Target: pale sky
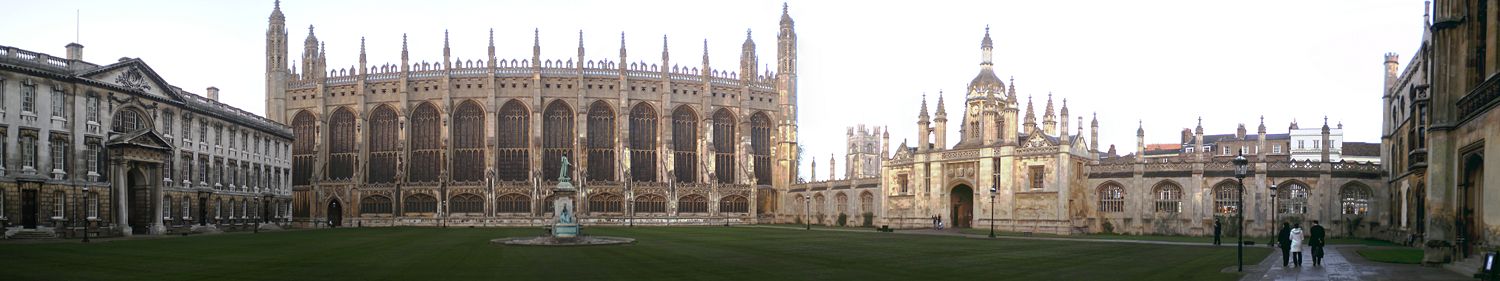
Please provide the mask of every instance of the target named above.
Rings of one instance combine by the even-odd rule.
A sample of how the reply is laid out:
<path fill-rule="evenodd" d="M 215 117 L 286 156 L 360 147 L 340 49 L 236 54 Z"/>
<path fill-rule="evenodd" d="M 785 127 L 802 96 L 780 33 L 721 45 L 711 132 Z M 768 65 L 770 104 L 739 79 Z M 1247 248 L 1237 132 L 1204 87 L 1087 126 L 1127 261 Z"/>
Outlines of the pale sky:
<path fill-rule="evenodd" d="M 1203 116 L 1206 133 L 1231 133 L 1242 122 L 1253 132 L 1259 116 L 1264 115 L 1270 133 L 1283 133 L 1294 117 L 1303 126 L 1320 126 L 1324 115 L 1345 125 L 1346 141 L 1379 142 L 1384 52 L 1399 53 L 1403 69 L 1417 47 L 1421 36 L 1423 4 L 1420 0 L 1268 1 L 1103 1 L 790 1 L 790 11 L 799 34 L 800 138 L 807 157 L 819 158 L 819 179 L 827 178 L 829 154 L 838 153 L 841 176 L 845 128 L 859 123 L 890 127 L 893 148 L 904 140 L 915 145 L 918 104 L 924 91 L 934 107 L 939 90 L 948 101 L 950 140 L 957 140 L 964 89 L 979 70 L 979 43 L 987 24 L 993 29 L 995 71 L 1003 80 L 1014 76 L 1020 99 L 1033 95 L 1039 121 L 1048 92 L 1069 100 L 1071 131 L 1076 131 L 1076 117 L 1098 113 L 1103 149 L 1114 143 L 1123 155 L 1134 150 L 1137 120 L 1144 120 L 1148 143 L 1176 143 L 1179 131 Z M 315 25 L 317 37 L 327 43 L 330 68 L 357 65 L 359 37 L 366 37 L 369 63 L 399 63 L 401 33 L 409 33 L 411 60 L 441 61 L 443 30 L 449 30 L 454 58 L 484 59 L 489 28 L 495 31 L 498 58 L 530 58 L 533 28 L 540 28 L 543 59 L 575 58 L 579 31 L 583 31 L 587 58 L 618 61 L 620 33 L 625 31 L 630 61 L 660 62 L 662 34 L 668 35 L 674 63 L 699 66 L 706 38 L 713 67 L 736 70 L 746 28 L 752 30 L 761 64 L 775 68 L 775 37 L 782 1 L 287 1 L 283 2 L 293 59 L 300 57 L 308 25 Z M 0 12 L 0 44 L 64 57 L 64 46 L 78 38 L 87 61 L 104 65 L 123 57 L 140 57 L 170 83 L 201 95 L 205 87 L 218 86 L 224 102 L 257 114 L 264 113 L 265 32 L 273 1 L 58 1 L 9 2 Z"/>

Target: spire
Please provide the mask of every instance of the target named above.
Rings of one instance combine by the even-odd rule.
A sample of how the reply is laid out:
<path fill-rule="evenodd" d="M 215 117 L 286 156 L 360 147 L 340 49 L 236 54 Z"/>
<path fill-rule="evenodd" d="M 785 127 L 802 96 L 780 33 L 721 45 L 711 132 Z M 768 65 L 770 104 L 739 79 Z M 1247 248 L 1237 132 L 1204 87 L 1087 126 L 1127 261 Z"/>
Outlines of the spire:
<path fill-rule="evenodd" d="M 492 62 L 496 56 L 495 50 L 494 37 L 494 31 L 492 27 L 489 31 L 488 43 L 488 54 Z"/>
<path fill-rule="evenodd" d="M 1013 103 L 1017 102 L 1017 95 L 1015 85 L 1014 78 L 1012 75 L 1010 78 L 1010 82 L 1008 86 L 1007 97 L 1005 97 Z"/>
<path fill-rule="evenodd" d="M 704 66 L 703 71 L 707 72 L 709 67 L 708 39 L 707 41 L 706 37 L 703 41 L 703 49 L 702 62 Z"/>
<path fill-rule="evenodd" d="M 626 63 L 627 62 L 623 59 L 627 56 L 626 48 L 625 33 L 622 31 L 620 35 L 620 55 L 622 59 L 621 63 L 622 68 Z"/>
<path fill-rule="evenodd" d="M 1143 121 L 1143 120 L 1138 119 L 1138 126 L 1137 135 L 1138 137 L 1142 137 L 1144 136 Z"/>
<path fill-rule="evenodd" d="M 404 64 L 408 61 L 409 56 L 408 55 L 408 51 L 407 34 L 403 33 L 402 42 L 401 55 L 403 63 Z M 405 67 L 404 65 L 402 66 Z"/>
<path fill-rule="evenodd" d="M 452 60 L 451 57 L 451 51 L 449 41 L 449 32 L 446 28 L 444 32 L 444 37 L 443 44 L 444 42 L 443 52 L 444 60 L 443 65 L 445 69 L 451 67 Z"/>
<path fill-rule="evenodd" d="M 945 104 L 943 94 L 941 89 L 938 95 L 938 99 L 935 116 L 937 120 L 942 121 L 946 120 L 946 115 Z"/>
<path fill-rule="evenodd" d="M 1044 119 L 1051 119 L 1055 114 L 1053 104 L 1052 94 L 1053 93 L 1049 92 L 1047 102 L 1045 108 Z"/>
<path fill-rule="evenodd" d="M 361 71 L 364 71 L 363 66 L 365 65 L 366 61 L 366 50 L 365 45 L 366 41 L 365 37 L 361 36 L 360 50 L 359 61 L 361 65 Z"/>
<path fill-rule="evenodd" d="M 1024 121 L 1025 129 L 1029 131 L 1030 129 L 1034 128 L 1036 124 L 1035 119 L 1035 112 L 1032 101 L 1032 97 L 1028 96 L 1027 108 L 1027 112 Z"/>
<path fill-rule="evenodd" d="M 1198 122 L 1195 131 L 1196 134 L 1203 134 L 1202 117 L 1200 117 L 1202 116 L 1198 117 Z"/>
<path fill-rule="evenodd" d="M 1098 127 L 1097 111 L 1092 114 L 1093 115 L 1091 123 L 1091 127 Z"/>
<path fill-rule="evenodd" d="M 987 24 L 985 28 L 985 33 L 981 43 L 982 59 L 981 66 L 986 69 L 992 68 L 992 55 L 993 43 L 990 34 L 990 28 Z"/>
<path fill-rule="evenodd" d="M 1260 116 L 1260 123 L 1258 127 L 1258 134 L 1265 134 L 1267 131 L 1267 129 L 1264 122 L 1264 115 Z"/>
<path fill-rule="evenodd" d="M 791 27 L 794 23 L 792 19 L 789 15 L 789 9 L 788 5 L 785 1 L 783 4 L 783 14 L 780 22 L 781 26 L 786 27 Z"/>
<path fill-rule="evenodd" d="M 533 59 L 535 60 L 539 59 L 540 55 L 539 34 L 539 28 L 535 28 L 534 32 Z"/>
<path fill-rule="evenodd" d="M 285 20 L 285 17 L 280 9 L 279 0 L 274 2 L 274 6 L 273 11 L 269 17 L 269 20 L 273 23 L 284 24 Z"/>
<path fill-rule="evenodd" d="M 585 53 L 583 31 L 579 29 L 578 48 L 579 66 L 581 67 L 583 64 L 583 58 L 585 55 Z"/>
<path fill-rule="evenodd" d="M 663 37 L 663 45 L 662 58 L 664 62 L 662 66 L 663 70 L 670 68 L 665 62 L 669 61 L 668 36 L 664 34 Z"/>
<path fill-rule="evenodd" d="M 925 91 L 922 95 L 921 104 L 918 118 L 920 122 L 924 123 L 927 122 L 929 117 L 926 96 Z"/>

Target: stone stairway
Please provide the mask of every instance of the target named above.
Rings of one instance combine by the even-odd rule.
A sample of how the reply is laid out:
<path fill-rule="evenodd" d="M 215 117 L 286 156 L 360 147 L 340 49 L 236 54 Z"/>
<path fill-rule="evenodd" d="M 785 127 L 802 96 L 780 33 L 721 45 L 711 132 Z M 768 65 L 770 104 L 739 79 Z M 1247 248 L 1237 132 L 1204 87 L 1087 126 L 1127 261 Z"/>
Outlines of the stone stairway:
<path fill-rule="evenodd" d="M 28 240 L 58 239 L 58 236 L 54 233 L 50 231 L 32 230 L 22 230 L 8 237 L 9 239 Z"/>

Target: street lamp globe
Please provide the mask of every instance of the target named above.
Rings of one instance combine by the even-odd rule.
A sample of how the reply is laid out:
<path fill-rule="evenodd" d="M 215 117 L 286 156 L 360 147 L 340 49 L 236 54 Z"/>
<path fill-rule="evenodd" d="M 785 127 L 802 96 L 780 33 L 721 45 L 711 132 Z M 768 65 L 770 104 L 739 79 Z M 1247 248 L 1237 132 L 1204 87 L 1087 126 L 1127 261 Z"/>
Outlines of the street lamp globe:
<path fill-rule="evenodd" d="M 1248 173 L 1248 161 L 1242 154 L 1238 154 L 1233 160 L 1235 171 L 1235 177 L 1242 179 L 1246 177 Z"/>

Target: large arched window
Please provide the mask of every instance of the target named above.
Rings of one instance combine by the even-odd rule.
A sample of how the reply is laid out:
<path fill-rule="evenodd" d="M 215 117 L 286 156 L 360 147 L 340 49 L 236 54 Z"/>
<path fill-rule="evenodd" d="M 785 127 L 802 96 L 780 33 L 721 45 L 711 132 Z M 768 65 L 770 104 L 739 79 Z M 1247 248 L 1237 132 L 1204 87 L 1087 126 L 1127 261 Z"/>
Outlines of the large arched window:
<path fill-rule="evenodd" d="M 499 180 L 508 181 L 523 181 L 528 180 L 530 175 L 529 140 L 530 135 L 529 126 L 529 112 L 521 102 L 512 99 L 500 109 L 498 123 L 498 132 L 497 167 L 496 171 Z"/>
<path fill-rule="evenodd" d="M 318 124 L 317 118 L 307 111 L 300 111 L 294 118 L 292 124 L 294 134 L 293 157 L 293 185 L 307 185 L 311 183 L 313 169 L 316 164 L 316 151 L 315 149 L 317 136 Z M 198 165 L 200 171 L 209 168 L 205 165 Z M 191 172 L 192 168 L 190 166 L 187 170 Z M 199 181 L 203 180 L 200 176 Z"/>
<path fill-rule="evenodd" d="M 404 201 L 404 213 L 435 213 L 437 209 L 437 202 L 435 197 L 427 194 L 417 193 L 419 194 L 408 195 Z"/>
<path fill-rule="evenodd" d="M 484 180 L 484 171 L 486 167 L 484 160 L 485 156 L 484 144 L 485 138 L 485 115 L 483 107 L 473 101 L 465 101 L 454 111 L 453 126 L 449 127 L 452 132 L 452 140 L 455 150 L 453 170 L 453 180 L 459 182 L 478 182 Z"/>
<path fill-rule="evenodd" d="M 588 179 L 595 181 L 614 181 L 615 161 L 615 121 L 614 112 L 605 101 L 596 101 L 590 107 L 588 114 Z"/>
<path fill-rule="evenodd" d="M 589 197 L 589 205 L 588 205 L 590 213 L 598 214 L 601 213 L 619 213 L 623 212 L 623 198 L 617 194 L 609 193 L 604 193 L 595 195 Z"/>
<path fill-rule="evenodd" d="M 378 195 L 370 195 L 361 199 L 360 206 L 360 214 L 392 214 L 392 202 L 389 197 Z"/>
<path fill-rule="evenodd" d="M 736 163 L 735 158 L 736 147 L 735 132 L 736 128 L 734 115 L 727 109 L 720 108 L 714 115 L 713 120 L 713 139 L 715 167 L 715 173 L 718 183 L 727 184 L 734 183 L 735 175 L 735 167 Z"/>
<path fill-rule="evenodd" d="M 658 161 L 657 148 L 657 113 L 648 103 L 639 103 L 631 110 L 629 131 L 630 137 L 631 180 L 641 182 L 657 182 L 657 165 Z"/>
<path fill-rule="evenodd" d="M 1289 182 L 1277 187 L 1278 196 L 1278 214 L 1303 214 L 1307 213 L 1308 205 L 1308 191 L 1305 185 L 1297 182 Z"/>
<path fill-rule="evenodd" d="M 634 213 L 663 213 L 667 212 L 666 203 L 667 203 L 665 198 L 659 195 L 649 194 L 644 194 L 636 197 L 634 204 Z"/>
<path fill-rule="evenodd" d="M 692 194 L 680 198 L 678 204 L 678 213 L 708 213 L 708 202 L 706 198 L 700 195 Z"/>
<path fill-rule="evenodd" d="M 1115 213 L 1124 211 L 1124 190 L 1121 186 L 1111 183 L 1100 187 L 1098 190 L 1098 211 L 1101 212 Z"/>
<path fill-rule="evenodd" d="M 503 195 L 497 198 L 496 213 L 527 213 L 531 212 L 531 197 L 520 194 L 512 193 L 510 194 Z"/>
<path fill-rule="evenodd" d="M 748 213 L 748 201 L 745 197 L 737 195 L 730 195 L 721 199 L 719 203 L 719 212 L 724 213 Z"/>
<path fill-rule="evenodd" d="M 331 116 L 329 135 L 329 170 L 327 175 L 330 180 L 347 180 L 353 177 L 357 155 L 357 150 L 355 146 L 355 114 L 347 108 L 340 108 Z"/>
<path fill-rule="evenodd" d="M 845 193 L 840 193 L 835 194 L 835 207 L 838 214 L 843 214 L 848 215 L 848 206 L 849 202 L 848 197 Z"/>
<path fill-rule="evenodd" d="M 482 198 L 474 194 L 464 193 L 453 197 L 449 203 L 449 207 L 450 213 L 483 213 L 484 203 Z"/>
<path fill-rule="evenodd" d="M 396 181 L 397 162 L 400 155 L 399 134 L 400 127 L 398 114 L 390 106 L 381 105 L 373 111 L 369 120 L 369 148 L 370 158 L 368 164 L 368 170 L 367 183 L 392 183 Z"/>
<path fill-rule="evenodd" d="M 411 134 L 409 140 L 411 148 L 410 163 L 405 165 L 408 171 L 407 182 L 436 182 L 442 169 L 442 157 L 440 131 L 441 133 L 441 117 L 436 107 L 429 103 L 422 103 L 415 108 L 411 115 L 412 124 L 410 128 Z"/>
<path fill-rule="evenodd" d="M 751 154 L 754 162 L 754 174 L 757 185 L 770 185 L 772 172 L 770 154 L 771 132 L 771 124 L 770 120 L 764 112 L 758 112 L 751 117 Z"/>
<path fill-rule="evenodd" d="M 673 148 L 675 180 L 682 183 L 697 183 L 697 155 L 696 151 L 697 131 L 697 116 L 689 106 L 684 105 L 678 107 L 674 112 L 672 117 L 673 131 Z"/>
<path fill-rule="evenodd" d="M 127 133 L 149 128 L 150 120 L 146 118 L 143 114 L 133 109 L 122 109 L 115 113 L 115 114 L 112 118 L 113 123 L 111 129 L 117 133 Z"/>
<path fill-rule="evenodd" d="M 548 105 L 543 113 L 543 171 L 542 178 L 548 181 L 558 180 L 560 176 L 562 157 L 569 157 L 571 163 L 577 163 L 577 158 L 573 157 L 574 134 L 573 125 L 573 112 L 566 103 L 560 100 L 555 100 Z M 577 171 L 575 167 L 569 171 Z"/>
<path fill-rule="evenodd" d="M 1178 213 L 1182 211 L 1181 199 L 1182 197 L 1182 189 L 1176 184 L 1169 182 L 1163 182 L 1155 187 L 1153 192 L 1155 201 L 1155 211 L 1166 213 Z"/>
<path fill-rule="evenodd" d="M 861 193 L 860 198 L 861 206 L 860 210 L 862 214 L 873 214 L 874 206 L 874 197 L 870 192 L 866 191 L 866 192 Z"/>
<path fill-rule="evenodd" d="M 1351 184 L 1343 186 L 1340 191 L 1341 205 L 1341 213 L 1347 215 L 1362 215 L 1368 213 L 1370 208 L 1371 196 L 1371 191 L 1365 186 L 1357 184 Z"/>
<path fill-rule="evenodd" d="M 1239 207 L 1240 195 L 1238 187 L 1234 183 L 1224 182 L 1214 187 L 1214 195 L 1215 213 L 1220 214 L 1231 215 L 1235 214 Z"/>

